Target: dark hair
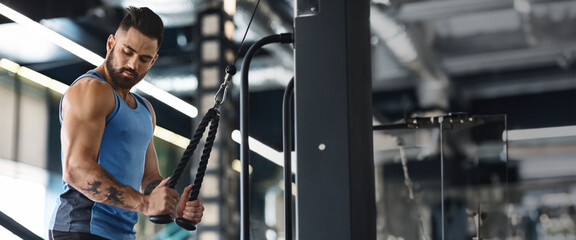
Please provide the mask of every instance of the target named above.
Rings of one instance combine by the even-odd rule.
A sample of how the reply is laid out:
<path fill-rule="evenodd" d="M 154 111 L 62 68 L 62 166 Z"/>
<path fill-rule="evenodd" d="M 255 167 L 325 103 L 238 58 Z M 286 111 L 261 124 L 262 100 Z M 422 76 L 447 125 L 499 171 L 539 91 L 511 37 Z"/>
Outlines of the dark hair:
<path fill-rule="evenodd" d="M 148 37 L 157 39 L 158 43 L 158 48 L 160 48 L 163 38 L 163 34 L 164 28 L 163 23 L 160 17 L 150 9 L 146 7 L 139 8 L 131 6 L 127 8 L 126 7 L 127 13 L 124 17 L 120 23 L 119 28 L 124 31 L 128 31 L 132 27 L 136 29 L 146 36 Z"/>

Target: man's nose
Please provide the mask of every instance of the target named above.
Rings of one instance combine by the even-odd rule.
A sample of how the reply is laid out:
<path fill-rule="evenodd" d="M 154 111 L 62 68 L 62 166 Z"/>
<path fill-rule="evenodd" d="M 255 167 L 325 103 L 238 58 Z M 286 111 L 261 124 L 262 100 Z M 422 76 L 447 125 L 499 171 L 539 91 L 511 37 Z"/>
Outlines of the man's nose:
<path fill-rule="evenodd" d="M 127 66 L 128 67 L 134 70 L 138 70 L 136 69 L 137 67 L 138 60 L 137 56 L 131 56 L 128 60 L 126 64 Z"/>

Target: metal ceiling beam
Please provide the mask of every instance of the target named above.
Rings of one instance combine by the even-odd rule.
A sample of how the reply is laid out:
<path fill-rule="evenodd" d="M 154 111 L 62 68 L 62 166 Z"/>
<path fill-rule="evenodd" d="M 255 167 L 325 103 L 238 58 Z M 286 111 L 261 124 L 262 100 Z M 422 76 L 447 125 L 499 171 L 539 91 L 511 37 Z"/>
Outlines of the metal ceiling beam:
<path fill-rule="evenodd" d="M 404 3 L 399 3 L 399 10 L 395 16 L 400 20 L 409 22 L 414 21 L 421 21 L 439 19 L 463 14 L 474 13 L 505 8 L 512 8 L 514 4 L 513 0 L 441 0 L 431 1 L 423 1 Z"/>
<path fill-rule="evenodd" d="M 470 54 L 462 56 L 444 57 L 442 60 L 443 67 L 450 75 L 460 75 L 484 71 L 489 71 L 519 68 L 528 66 L 547 65 L 556 64 L 565 57 L 572 56 L 576 49 L 576 44 L 570 43 L 568 44 L 561 44 L 551 45 L 529 48 L 505 50 L 494 52 L 487 52 L 474 54 Z"/>
<path fill-rule="evenodd" d="M 460 99 L 464 101 L 470 101 L 478 99 L 488 99 L 505 97 L 526 95 L 529 94 L 537 94 L 547 92 L 562 91 L 572 89 L 576 89 L 576 85 L 574 79 L 570 76 L 551 77 L 549 76 L 541 76 L 537 78 L 529 79 L 525 78 L 503 81 L 475 84 L 465 87 L 459 87 L 459 93 Z"/>

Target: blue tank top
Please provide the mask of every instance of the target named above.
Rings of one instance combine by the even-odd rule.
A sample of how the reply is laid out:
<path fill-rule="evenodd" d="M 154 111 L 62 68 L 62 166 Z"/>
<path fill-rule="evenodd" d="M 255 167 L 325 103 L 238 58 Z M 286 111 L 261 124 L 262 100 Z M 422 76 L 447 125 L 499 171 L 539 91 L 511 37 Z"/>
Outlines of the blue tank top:
<path fill-rule="evenodd" d="M 137 192 L 139 190 L 144 171 L 146 149 L 153 134 L 153 126 L 151 112 L 147 103 L 141 96 L 131 93 L 137 104 L 135 110 L 128 106 L 120 96 L 114 90 L 115 102 L 115 107 L 112 113 L 107 116 L 106 124 L 99 151 L 98 163 L 111 174 L 121 183 L 133 187 Z M 64 191 L 60 196 L 50 224 L 50 229 L 59 231 L 72 232 L 85 232 L 101 236 L 110 239 L 135 239 L 134 226 L 138 219 L 137 213 L 132 211 L 92 201 L 63 181 Z M 92 70 L 76 79 L 72 84 L 85 77 L 93 77 L 106 82 L 99 72 Z M 60 111 L 60 121 L 62 124 L 62 116 Z"/>

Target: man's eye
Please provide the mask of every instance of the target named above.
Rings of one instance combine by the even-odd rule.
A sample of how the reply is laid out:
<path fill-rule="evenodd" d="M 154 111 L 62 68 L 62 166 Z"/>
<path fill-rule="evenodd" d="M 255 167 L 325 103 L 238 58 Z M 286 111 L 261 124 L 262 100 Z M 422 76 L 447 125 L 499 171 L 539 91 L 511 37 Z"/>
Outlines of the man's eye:
<path fill-rule="evenodd" d="M 132 55 L 132 52 L 128 51 L 124 51 L 124 54 L 129 56 Z"/>

